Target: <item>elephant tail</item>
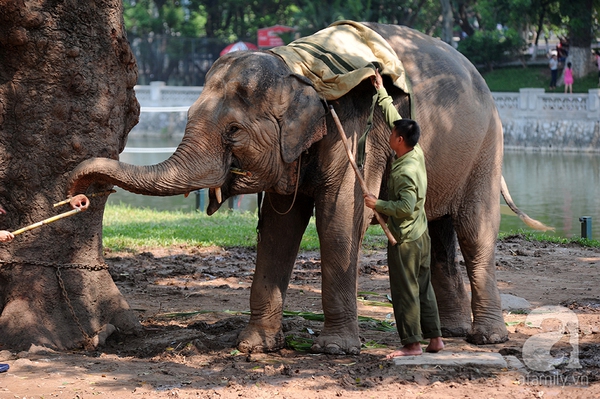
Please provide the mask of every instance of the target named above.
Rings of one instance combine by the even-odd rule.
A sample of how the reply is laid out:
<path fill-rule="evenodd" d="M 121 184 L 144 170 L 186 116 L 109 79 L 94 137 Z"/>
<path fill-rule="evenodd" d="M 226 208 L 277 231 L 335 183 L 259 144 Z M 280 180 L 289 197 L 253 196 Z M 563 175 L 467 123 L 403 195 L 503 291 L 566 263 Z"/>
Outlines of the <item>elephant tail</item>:
<path fill-rule="evenodd" d="M 532 218 L 518 208 L 513 201 L 503 176 L 501 176 L 501 193 L 506 203 L 511 210 L 526 224 L 530 227 L 537 230 L 542 231 L 554 231 L 555 228 L 546 225 L 539 221 Z"/>

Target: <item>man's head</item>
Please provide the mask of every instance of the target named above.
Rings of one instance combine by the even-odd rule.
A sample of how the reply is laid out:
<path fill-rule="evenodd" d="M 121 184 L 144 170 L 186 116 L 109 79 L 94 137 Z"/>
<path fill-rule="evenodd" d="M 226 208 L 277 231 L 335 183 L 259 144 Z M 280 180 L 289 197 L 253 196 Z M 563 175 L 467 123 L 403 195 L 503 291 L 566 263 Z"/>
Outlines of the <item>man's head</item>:
<path fill-rule="evenodd" d="M 420 127 L 414 120 L 408 119 L 401 119 L 394 122 L 394 126 L 390 135 L 389 140 L 390 147 L 392 148 L 398 157 L 402 156 L 413 149 L 418 142 L 420 135 Z"/>
<path fill-rule="evenodd" d="M 392 131 L 395 136 L 401 136 L 405 142 L 408 147 L 413 147 L 417 144 L 420 137 L 420 128 L 416 121 L 409 119 L 401 119 L 394 122 L 394 127 Z"/>

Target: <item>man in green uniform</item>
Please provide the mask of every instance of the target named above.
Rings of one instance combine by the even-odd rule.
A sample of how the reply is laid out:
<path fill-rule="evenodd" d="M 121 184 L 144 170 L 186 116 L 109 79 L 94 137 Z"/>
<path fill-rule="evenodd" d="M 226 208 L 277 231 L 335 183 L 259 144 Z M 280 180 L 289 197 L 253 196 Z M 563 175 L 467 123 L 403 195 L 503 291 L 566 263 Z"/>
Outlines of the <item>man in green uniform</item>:
<path fill-rule="evenodd" d="M 380 74 L 376 70 L 376 76 L 371 79 L 378 93 L 378 103 L 382 108 L 385 117 L 392 130 L 389 140 L 390 146 L 396 154 L 388 183 L 389 201 L 380 200 L 371 194 L 364 194 L 366 206 L 388 216 L 388 225 L 398 244 L 394 246 L 388 245 L 388 261 L 391 293 L 397 328 L 403 347 L 387 356 L 387 358 L 422 354 L 422 349 L 419 341 L 424 338 L 430 339 L 426 352 L 438 352 L 444 348 L 435 294 L 431 284 L 430 259 L 430 242 L 425 211 L 425 201 L 427 186 L 427 178 L 423 151 L 418 143 L 420 128 L 414 120 L 402 119 L 393 105 L 393 101 L 384 88 Z"/>

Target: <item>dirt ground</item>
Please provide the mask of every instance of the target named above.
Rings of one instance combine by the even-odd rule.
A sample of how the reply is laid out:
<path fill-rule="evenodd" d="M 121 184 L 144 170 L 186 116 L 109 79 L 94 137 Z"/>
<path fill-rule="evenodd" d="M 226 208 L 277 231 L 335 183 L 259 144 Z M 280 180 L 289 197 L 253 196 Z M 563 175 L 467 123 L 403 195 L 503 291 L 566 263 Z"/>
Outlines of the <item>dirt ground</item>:
<path fill-rule="evenodd" d="M 173 248 L 169 250 L 149 250 L 140 254 L 110 253 L 106 255 L 111 274 L 132 308 L 138 313 L 145 332 L 142 337 L 128 337 L 113 333 L 99 350 L 58 353 L 35 347 L 21 353 L 0 352 L 0 362 L 10 364 L 10 370 L 0 374 L 0 398 L 90 398 L 95 396 L 113 398 L 334 398 L 506 398 L 600 398 L 600 250 L 529 242 L 516 235 L 497 243 L 497 280 L 501 292 L 526 299 L 534 310 L 546 304 L 570 309 L 576 317 L 578 332 L 566 330 L 562 339 L 553 341 L 551 356 L 558 361 L 555 369 L 543 373 L 526 367 L 488 368 L 471 366 L 398 366 L 384 356 L 400 344 L 396 331 L 377 331 L 378 320 L 393 321 L 391 307 L 380 305 L 387 302 L 388 284 L 386 259 L 384 251 L 364 251 L 362 258 L 359 279 L 359 315 L 372 319 L 361 320 L 362 353 L 357 356 L 319 355 L 293 349 L 295 343 L 307 343 L 324 325 L 297 315 L 284 317 L 284 329 L 291 347 L 272 354 L 241 354 L 234 349 L 236 336 L 248 321 L 249 295 L 255 259 L 254 251 L 237 248 Z M 445 338 L 446 351 L 494 352 L 521 360 L 525 341 L 552 331 L 552 320 L 539 328 L 527 321 L 527 311 L 512 310 L 503 312 L 510 334 L 507 343 L 477 347 L 460 338 Z M 301 253 L 297 260 L 287 297 L 286 311 L 321 313 L 319 253 Z M 570 368 L 569 359 L 579 361 L 580 368 Z"/>

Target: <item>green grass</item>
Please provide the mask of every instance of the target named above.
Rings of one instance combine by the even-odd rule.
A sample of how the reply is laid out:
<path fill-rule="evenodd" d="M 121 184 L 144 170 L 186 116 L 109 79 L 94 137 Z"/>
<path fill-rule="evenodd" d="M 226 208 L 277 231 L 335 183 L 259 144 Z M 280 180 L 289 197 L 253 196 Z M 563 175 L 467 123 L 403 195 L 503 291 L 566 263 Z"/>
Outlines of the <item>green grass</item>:
<path fill-rule="evenodd" d="M 255 213 L 247 212 L 235 212 L 219 211 L 211 216 L 198 212 L 183 212 L 157 211 L 145 208 L 136 208 L 121 204 L 122 205 L 107 205 L 104 213 L 103 243 L 104 247 L 112 251 L 130 251 L 134 252 L 153 247 L 166 247 L 178 245 L 201 246 L 240 247 L 254 247 L 256 243 L 256 228 L 258 219 Z M 364 240 L 365 248 L 376 248 L 385 246 L 386 238 L 380 226 L 371 226 L 368 231 Z M 319 242 L 313 217 L 311 219 L 301 243 L 301 250 L 315 250 L 319 248 Z"/>
<path fill-rule="evenodd" d="M 249 213 L 218 212 L 212 217 L 199 213 L 193 213 L 158 211 L 131 207 L 127 205 L 108 205 L 105 210 L 103 236 L 103 247 L 113 250 L 135 251 L 145 247 L 166 247 L 176 245 L 207 246 L 215 245 L 224 247 L 239 246 L 253 246 L 256 241 L 256 217 Z"/>
<path fill-rule="evenodd" d="M 187 246 L 255 247 L 257 218 L 256 214 L 248 212 L 234 212 L 220 211 L 211 216 L 197 212 L 183 212 L 157 211 L 149 209 L 134 208 L 127 205 L 107 205 L 104 216 L 103 245 L 108 251 L 123 251 L 138 252 L 148 248 L 176 246 Z M 600 248 L 600 241 L 579 238 L 569 239 L 523 230 L 518 230 L 500 234 L 500 239 L 517 234 L 528 240 L 549 242 L 561 244 L 576 243 L 584 246 Z M 386 247 L 387 240 L 380 226 L 370 226 L 363 241 L 363 249 L 382 249 Z M 313 217 L 302 239 L 301 250 L 316 250 L 320 247 Z"/>
<path fill-rule="evenodd" d="M 515 231 L 505 232 L 499 234 L 499 239 L 508 238 L 514 236 L 518 236 L 528 241 L 534 241 L 545 242 L 564 245 L 569 244 L 577 244 L 584 247 L 589 247 L 600 248 L 600 241 L 596 240 L 592 240 L 580 237 L 566 238 L 554 236 L 543 233 L 519 229 Z"/>
<path fill-rule="evenodd" d="M 519 67 L 512 67 L 498 68 L 491 72 L 481 71 L 482 75 L 492 92 L 518 92 L 520 88 L 544 88 L 549 93 L 550 72 L 548 66 L 528 66 L 527 68 Z M 573 85 L 573 93 L 587 93 L 589 89 L 598 88 L 598 73 L 596 71 L 583 78 L 576 78 Z M 564 93 L 564 86 L 560 86 L 553 92 Z"/>

